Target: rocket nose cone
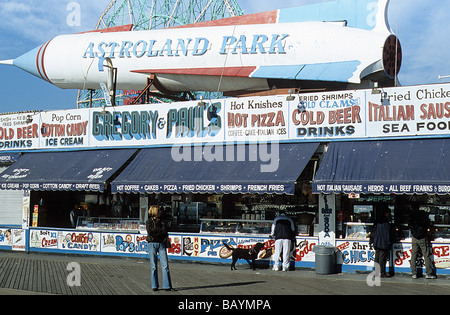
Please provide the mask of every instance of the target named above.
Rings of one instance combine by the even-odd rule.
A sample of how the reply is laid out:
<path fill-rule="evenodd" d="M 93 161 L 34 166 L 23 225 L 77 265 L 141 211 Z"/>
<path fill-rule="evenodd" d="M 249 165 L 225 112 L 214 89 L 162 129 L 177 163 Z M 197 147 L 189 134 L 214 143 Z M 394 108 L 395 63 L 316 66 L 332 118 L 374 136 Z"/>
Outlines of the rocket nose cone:
<path fill-rule="evenodd" d="M 45 72 L 44 61 L 44 56 L 45 50 L 48 45 L 48 43 L 38 47 L 19 57 L 12 62 L 17 67 L 34 75 L 39 78 L 43 79 L 47 81 L 50 81 L 47 76 Z"/>
<path fill-rule="evenodd" d="M 36 76 L 40 78 L 42 78 L 38 71 L 37 64 L 38 54 L 41 47 L 38 47 L 28 52 L 14 60 L 13 63 L 15 66 Z"/>

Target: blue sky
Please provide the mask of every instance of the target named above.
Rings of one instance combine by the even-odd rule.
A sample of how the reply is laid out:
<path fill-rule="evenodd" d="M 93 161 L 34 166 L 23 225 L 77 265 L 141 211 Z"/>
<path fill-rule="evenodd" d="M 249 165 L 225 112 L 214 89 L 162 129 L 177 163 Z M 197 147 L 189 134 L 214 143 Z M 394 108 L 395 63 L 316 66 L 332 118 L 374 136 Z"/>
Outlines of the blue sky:
<path fill-rule="evenodd" d="M 391 0 L 389 8 L 389 21 L 393 30 L 398 33 L 403 49 L 403 64 L 399 79 L 402 85 L 412 85 L 450 82 L 450 79 L 438 79 L 438 75 L 450 75 L 450 24 L 447 19 L 450 11 L 450 1 L 432 0 Z M 69 0 L 47 0 L 43 1 L 29 0 L 0 0 L 0 60 L 13 59 L 31 50 L 58 35 L 81 32 L 94 29 L 99 17 L 111 0 L 78 0 L 81 10 L 81 26 L 69 26 L 67 22 Z M 21 111 L 67 109 L 76 108 L 76 99 L 77 91 L 59 89 L 15 67 L 0 65 L 0 113 Z M 281 1 L 265 0 L 237 0 L 246 14 L 319 2 L 327 0 L 285 0 Z"/>

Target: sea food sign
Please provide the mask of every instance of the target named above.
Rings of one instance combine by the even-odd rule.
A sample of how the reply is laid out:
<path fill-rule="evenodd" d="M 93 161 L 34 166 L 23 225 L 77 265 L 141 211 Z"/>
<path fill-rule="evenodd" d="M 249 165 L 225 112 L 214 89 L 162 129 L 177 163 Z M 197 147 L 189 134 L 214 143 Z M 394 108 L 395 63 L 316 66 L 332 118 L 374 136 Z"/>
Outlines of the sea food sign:
<path fill-rule="evenodd" d="M 277 141 L 289 142 L 346 141 L 400 138 L 408 139 L 422 137 L 448 137 L 450 133 L 450 84 L 382 89 L 377 95 L 370 90 L 344 91 L 295 95 L 294 101 L 286 95 L 261 97 L 235 98 L 216 100 L 182 102 L 178 103 L 107 107 L 104 111 L 97 108 L 17 114 L 0 115 L 0 151 L 53 150 L 67 150 L 110 147 L 163 146 L 201 144 L 212 143 L 216 144 L 261 143 Z"/>

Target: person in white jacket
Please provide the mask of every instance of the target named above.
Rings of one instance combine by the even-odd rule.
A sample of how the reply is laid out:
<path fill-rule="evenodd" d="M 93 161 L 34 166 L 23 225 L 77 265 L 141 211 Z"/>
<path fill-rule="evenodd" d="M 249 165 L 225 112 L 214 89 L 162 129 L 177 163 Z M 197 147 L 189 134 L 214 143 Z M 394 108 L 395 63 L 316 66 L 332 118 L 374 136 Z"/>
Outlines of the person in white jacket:
<path fill-rule="evenodd" d="M 278 272 L 279 268 L 279 258 L 281 253 L 283 253 L 282 268 L 283 271 L 289 271 L 290 260 L 291 244 L 292 240 L 295 236 L 295 225 L 292 219 L 283 212 L 281 212 L 279 216 L 277 216 L 273 222 L 271 231 L 271 235 L 275 240 L 275 251 L 272 257 L 274 261 L 273 270 Z"/>

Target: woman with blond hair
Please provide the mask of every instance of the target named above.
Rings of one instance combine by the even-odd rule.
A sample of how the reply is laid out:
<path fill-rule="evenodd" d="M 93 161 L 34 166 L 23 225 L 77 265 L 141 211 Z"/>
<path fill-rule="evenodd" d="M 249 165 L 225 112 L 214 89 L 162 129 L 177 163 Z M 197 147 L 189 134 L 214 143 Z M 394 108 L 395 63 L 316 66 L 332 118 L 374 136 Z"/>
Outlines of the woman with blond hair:
<path fill-rule="evenodd" d="M 169 223 L 162 218 L 161 210 L 159 206 L 154 205 L 148 210 L 149 218 L 146 223 L 147 232 L 148 234 L 147 238 L 149 255 L 151 266 L 151 284 L 153 291 L 158 291 L 159 287 L 158 279 L 157 260 L 157 255 L 159 253 L 163 279 L 163 290 L 168 291 L 173 291 L 168 263 L 167 248 L 171 247 L 168 235 Z"/>

